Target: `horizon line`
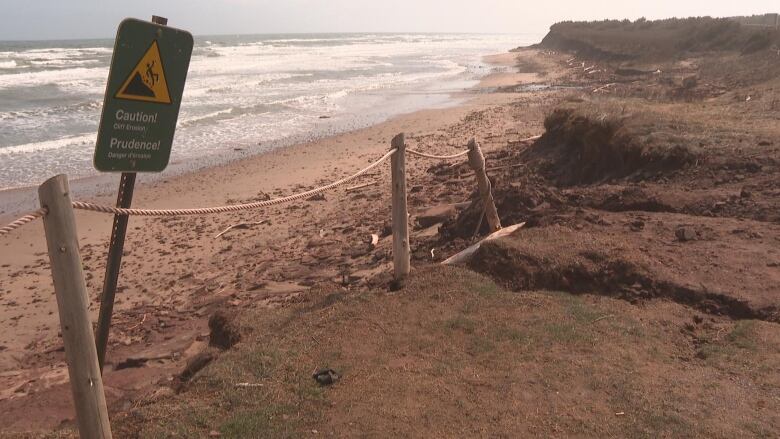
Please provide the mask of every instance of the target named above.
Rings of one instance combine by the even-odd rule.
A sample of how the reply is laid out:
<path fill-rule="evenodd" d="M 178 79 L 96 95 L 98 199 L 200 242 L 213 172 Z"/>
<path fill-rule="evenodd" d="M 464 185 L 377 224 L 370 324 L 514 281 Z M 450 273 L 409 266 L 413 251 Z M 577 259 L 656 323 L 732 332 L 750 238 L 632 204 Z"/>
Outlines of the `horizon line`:
<path fill-rule="evenodd" d="M 194 38 L 211 37 L 236 36 L 256 36 L 279 35 L 357 35 L 366 34 L 389 35 L 407 35 L 411 34 L 432 35 L 536 35 L 544 33 L 542 32 L 462 32 L 442 31 L 438 32 L 422 31 L 399 32 L 391 31 L 351 31 L 347 32 L 272 32 L 250 33 L 228 33 L 206 34 L 193 34 Z M 103 40 L 115 39 L 115 35 L 108 37 L 63 38 L 20 39 L 0 39 L 0 43 L 40 42 L 55 41 L 80 41 Z"/>

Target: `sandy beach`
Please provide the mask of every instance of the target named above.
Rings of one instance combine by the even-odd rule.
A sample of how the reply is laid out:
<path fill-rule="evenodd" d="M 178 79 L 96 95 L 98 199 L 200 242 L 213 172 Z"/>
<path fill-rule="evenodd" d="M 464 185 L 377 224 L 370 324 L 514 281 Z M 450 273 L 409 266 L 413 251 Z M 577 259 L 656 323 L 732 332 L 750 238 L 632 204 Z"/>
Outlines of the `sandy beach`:
<path fill-rule="evenodd" d="M 323 201 L 305 201 L 262 210 L 234 214 L 165 218 L 131 217 L 118 293 L 105 378 L 109 401 L 123 400 L 183 366 L 187 359 L 205 347 L 206 320 L 213 307 L 273 306 L 277 302 L 290 300 L 314 282 L 339 278 L 344 270 L 358 279 L 389 268 L 387 261 L 379 263 L 347 262 L 349 253 L 365 246 L 367 237 L 380 231 L 389 218 L 389 168 L 384 165 L 354 184 L 376 181 L 377 185 L 350 194 L 341 189 L 327 194 Z M 463 103 L 446 109 L 426 110 L 403 115 L 371 127 L 278 150 L 196 172 L 139 184 L 135 190 L 134 207 L 175 208 L 223 205 L 291 194 L 341 178 L 367 165 L 388 150 L 392 136 L 404 131 L 408 146 L 432 153 L 452 153 L 463 149 L 471 136 L 479 138 L 485 150 L 507 142 L 507 135 L 519 139 L 540 133 L 541 114 L 536 110 L 519 122 L 500 109 L 514 98 L 497 90 L 503 86 L 549 81 L 533 73 L 514 73 L 516 53 L 487 56 L 486 61 L 496 66 L 497 72 L 485 78 L 477 87 L 460 93 Z M 40 220 L 17 231 L 0 242 L 0 319 L 4 330 L 0 336 L 0 400 L 3 424 L 13 429 L 50 428 L 73 416 L 53 291 Z M 78 231 L 88 288 L 92 299 L 91 311 L 96 318 L 112 216 L 77 211 Z M 82 198 L 79 188 L 110 188 L 112 184 L 74 181 L 72 198 L 112 205 L 114 194 Z M 37 204 L 31 190 L 17 190 L 9 197 L 16 206 L 32 208 Z M 234 230 L 215 240 L 214 236 L 232 224 L 267 219 L 267 223 L 244 230 Z M 410 164 L 410 184 L 432 163 L 414 159 Z M 115 369 L 119 363 L 141 357 L 152 367 Z M 48 408 L 29 417 L 30 407 Z M 410 208 L 422 208 L 412 196 Z M 0 221 L 12 220 L 12 214 L 3 214 Z M 537 52 L 524 52 L 522 56 L 537 57 Z M 470 183 L 462 189 L 467 193 L 472 190 Z M 450 202 L 462 201 L 452 194 Z M 468 121 L 476 113 L 481 118 Z"/>

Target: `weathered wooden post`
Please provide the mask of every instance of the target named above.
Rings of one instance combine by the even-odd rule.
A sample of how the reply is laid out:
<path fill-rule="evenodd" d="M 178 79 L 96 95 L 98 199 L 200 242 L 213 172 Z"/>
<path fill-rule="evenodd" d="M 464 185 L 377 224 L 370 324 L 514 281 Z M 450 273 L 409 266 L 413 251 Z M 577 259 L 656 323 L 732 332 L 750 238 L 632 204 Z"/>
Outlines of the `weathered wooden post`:
<path fill-rule="evenodd" d="M 483 203 L 485 213 L 491 233 L 501 229 L 501 225 L 495 204 L 491 189 L 491 184 L 487 176 L 485 168 L 485 159 L 479 144 L 475 139 L 471 139 L 468 144 L 469 151 L 468 156 L 469 165 L 474 171 Z"/>
<path fill-rule="evenodd" d="M 403 282 L 410 272 L 410 250 L 408 228 L 408 217 L 406 187 L 405 160 L 405 140 L 404 133 L 400 133 L 391 140 L 391 148 L 396 150 L 391 159 L 392 205 L 392 227 L 393 245 L 394 279 L 397 284 Z"/>
<path fill-rule="evenodd" d="M 43 219 L 53 280 L 58 306 L 61 328 L 80 437 L 87 439 L 112 437 L 100 369 L 98 363 L 95 342 L 88 313 L 88 298 L 79 251 L 75 219 L 69 194 L 69 187 L 66 175 L 58 175 L 44 182 L 39 188 L 39 198 L 41 206 L 49 210 Z"/>

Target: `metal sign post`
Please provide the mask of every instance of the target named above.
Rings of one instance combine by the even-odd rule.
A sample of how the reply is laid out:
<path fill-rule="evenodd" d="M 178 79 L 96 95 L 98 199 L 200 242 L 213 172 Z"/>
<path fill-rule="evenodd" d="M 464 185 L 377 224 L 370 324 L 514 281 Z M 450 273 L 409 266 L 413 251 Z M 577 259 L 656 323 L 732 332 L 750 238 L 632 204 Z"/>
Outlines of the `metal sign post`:
<path fill-rule="evenodd" d="M 127 208 L 131 206 L 137 172 L 161 172 L 168 164 L 177 118 L 193 45 L 192 37 L 188 32 L 167 27 L 167 18 L 152 16 L 152 23 L 127 18 L 120 24 L 115 43 L 94 158 L 95 167 L 102 171 L 122 171 L 116 207 Z M 109 248 L 95 339 L 100 370 L 104 365 L 115 296 L 129 216 L 115 214 Z"/>

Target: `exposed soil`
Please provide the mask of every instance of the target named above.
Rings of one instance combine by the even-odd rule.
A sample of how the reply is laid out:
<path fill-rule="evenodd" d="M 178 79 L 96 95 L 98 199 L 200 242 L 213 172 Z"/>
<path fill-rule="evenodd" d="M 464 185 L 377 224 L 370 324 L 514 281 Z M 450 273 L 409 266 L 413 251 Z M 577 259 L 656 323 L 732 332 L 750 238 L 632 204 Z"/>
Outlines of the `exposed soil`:
<path fill-rule="evenodd" d="M 603 182 L 632 176 L 634 180 L 647 179 L 679 170 L 696 163 L 697 151 L 682 139 L 657 134 L 658 117 L 635 112 L 619 114 L 609 114 L 615 110 L 610 106 L 593 104 L 591 108 L 583 104 L 573 107 L 559 107 L 552 111 L 545 120 L 545 135 L 524 153 L 521 159 L 537 169 L 545 176 L 560 185 L 569 186 Z"/>
<path fill-rule="evenodd" d="M 612 437 L 772 437 L 779 421 L 777 395 L 780 340 L 776 324 L 753 320 L 734 320 L 702 313 L 666 300 L 637 306 L 622 300 L 596 296 L 534 291 L 518 294 L 505 291 L 489 279 L 461 268 L 431 267 L 416 270 L 404 290 L 389 294 L 383 291 L 352 291 L 326 284 L 311 290 L 302 306 L 279 311 L 252 313 L 244 318 L 254 328 L 248 338 L 201 372 L 183 393 L 161 397 L 114 416 L 115 431 L 123 437 L 298 437 L 316 435 L 343 437 Z M 340 379 L 326 386 L 311 378 L 314 370 L 332 369 Z"/>

